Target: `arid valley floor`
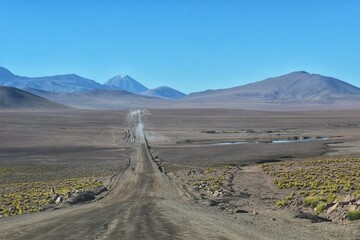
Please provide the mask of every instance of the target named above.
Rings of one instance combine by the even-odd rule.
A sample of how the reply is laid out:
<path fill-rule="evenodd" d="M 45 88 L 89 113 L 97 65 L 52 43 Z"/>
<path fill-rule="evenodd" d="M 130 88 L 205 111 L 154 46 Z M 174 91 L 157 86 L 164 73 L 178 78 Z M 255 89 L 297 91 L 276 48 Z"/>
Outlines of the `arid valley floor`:
<path fill-rule="evenodd" d="M 0 239 L 355 239 L 360 239 L 360 220 L 350 221 L 346 213 L 352 209 L 360 209 L 360 110 L 277 112 L 214 109 L 179 109 L 175 110 L 93 111 L 72 110 L 56 111 L 0 111 Z"/>

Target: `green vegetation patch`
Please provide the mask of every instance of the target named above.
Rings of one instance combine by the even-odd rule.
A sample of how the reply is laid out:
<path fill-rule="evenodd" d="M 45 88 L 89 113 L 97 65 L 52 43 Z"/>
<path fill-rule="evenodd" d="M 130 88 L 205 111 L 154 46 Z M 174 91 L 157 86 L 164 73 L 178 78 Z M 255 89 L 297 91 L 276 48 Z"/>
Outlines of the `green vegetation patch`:
<path fill-rule="evenodd" d="M 347 216 L 350 221 L 359 220 L 360 218 L 360 211 L 350 211 L 352 210 L 349 211 Z"/>

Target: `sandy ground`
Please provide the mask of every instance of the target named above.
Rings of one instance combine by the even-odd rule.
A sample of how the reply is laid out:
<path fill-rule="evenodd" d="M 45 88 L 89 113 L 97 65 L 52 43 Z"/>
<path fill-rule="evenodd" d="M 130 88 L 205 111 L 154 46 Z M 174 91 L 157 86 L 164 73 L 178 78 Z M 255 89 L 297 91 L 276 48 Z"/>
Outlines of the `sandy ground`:
<path fill-rule="evenodd" d="M 0 239 L 356 239 L 360 238 L 358 230 L 359 224 L 344 224 L 324 223 L 312 224 L 308 221 L 293 218 L 293 213 L 285 210 L 261 209 L 256 213 L 234 214 L 206 207 L 202 204 L 196 204 L 191 191 L 186 191 L 182 181 L 172 174 L 167 175 L 160 171 L 149 151 L 149 147 L 147 143 L 152 144 L 151 140 L 147 139 L 147 130 L 156 131 L 153 120 L 149 118 L 155 114 L 150 111 L 151 115 L 144 113 L 143 117 L 138 113 L 131 114 L 130 121 L 132 132 L 130 141 L 125 140 L 124 145 L 130 144 L 130 163 L 124 172 L 119 174 L 115 177 L 107 197 L 100 201 L 43 213 L 0 219 Z M 252 180 L 265 184 L 267 192 L 272 193 L 278 191 L 271 187 L 266 178 L 261 176 L 256 168 L 245 166 L 234 180 L 238 191 L 243 191 Z M 163 131 L 167 127 L 171 130 L 171 124 L 158 125 Z M 257 189 L 253 187 L 250 191 L 257 195 L 262 188 Z M 191 146 L 206 154 L 204 147 Z M 172 158 L 159 155 L 163 159 L 171 162 Z M 352 128 L 352 139 L 357 134 Z M 180 131 L 188 128 L 180 125 Z M 344 120 L 354 122 L 352 117 Z M 196 126 L 188 131 L 197 131 Z M 197 124 L 202 125 L 198 121 L 189 124 Z M 176 160 L 176 164 L 181 164 L 181 160 Z M 318 153 L 315 146 L 314 155 Z M 191 157 L 190 153 L 183 157 Z M 170 133 L 167 137 L 174 138 Z M 107 145 L 113 141 L 107 140 Z M 155 142 L 158 147 L 161 142 Z M 239 120 L 235 118 L 229 122 Z M 113 139 L 110 133 L 108 138 Z M 296 145 L 297 148 L 304 145 Z"/>

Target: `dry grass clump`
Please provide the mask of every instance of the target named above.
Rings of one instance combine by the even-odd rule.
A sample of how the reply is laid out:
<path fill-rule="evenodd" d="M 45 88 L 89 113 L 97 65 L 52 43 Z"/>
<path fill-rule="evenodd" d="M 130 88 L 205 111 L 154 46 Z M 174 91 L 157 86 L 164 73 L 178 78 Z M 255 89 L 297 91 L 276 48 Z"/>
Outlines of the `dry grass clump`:
<path fill-rule="evenodd" d="M 317 207 L 321 199 L 319 198 L 321 197 L 315 196 L 309 196 L 305 198 L 304 201 L 304 205 L 313 208 Z"/>

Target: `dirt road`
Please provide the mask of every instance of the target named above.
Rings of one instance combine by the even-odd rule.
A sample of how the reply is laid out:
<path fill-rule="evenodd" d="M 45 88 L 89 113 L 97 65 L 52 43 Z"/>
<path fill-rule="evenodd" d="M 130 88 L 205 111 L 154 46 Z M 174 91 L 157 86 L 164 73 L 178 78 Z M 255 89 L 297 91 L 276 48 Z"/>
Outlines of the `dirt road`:
<path fill-rule="evenodd" d="M 152 239 L 342 239 L 349 239 L 349 236 L 355 236 L 351 228 L 332 226 L 321 224 L 311 224 L 306 221 L 287 219 L 279 219 L 275 221 L 268 216 L 249 214 L 233 215 L 226 213 L 211 211 L 195 204 L 179 186 L 175 181 L 170 180 L 168 176 L 161 172 L 150 156 L 140 110 L 131 114 L 133 122 L 132 139 L 133 150 L 128 168 L 121 175 L 117 176 L 115 183 L 108 196 L 101 200 L 93 203 L 70 207 L 53 211 L 4 219 L 0 220 L 0 239 Z"/>

